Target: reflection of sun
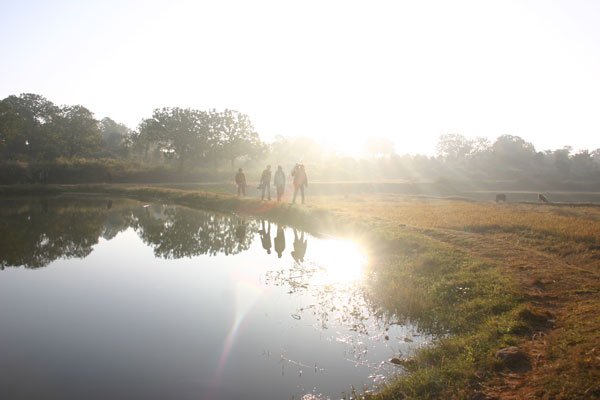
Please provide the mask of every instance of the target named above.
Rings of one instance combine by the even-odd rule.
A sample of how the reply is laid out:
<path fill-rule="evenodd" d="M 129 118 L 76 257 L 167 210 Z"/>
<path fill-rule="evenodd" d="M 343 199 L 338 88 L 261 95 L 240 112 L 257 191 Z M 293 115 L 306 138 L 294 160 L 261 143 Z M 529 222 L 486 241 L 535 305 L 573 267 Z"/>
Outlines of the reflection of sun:
<path fill-rule="evenodd" d="M 321 246 L 316 246 L 310 249 L 310 259 L 318 266 L 320 271 L 314 276 L 311 283 L 316 284 L 348 284 L 360 280 L 367 262 L 367 256 L 357 243 L 347 240 L 336 240 L 325 240 L 321 242 Z"/>

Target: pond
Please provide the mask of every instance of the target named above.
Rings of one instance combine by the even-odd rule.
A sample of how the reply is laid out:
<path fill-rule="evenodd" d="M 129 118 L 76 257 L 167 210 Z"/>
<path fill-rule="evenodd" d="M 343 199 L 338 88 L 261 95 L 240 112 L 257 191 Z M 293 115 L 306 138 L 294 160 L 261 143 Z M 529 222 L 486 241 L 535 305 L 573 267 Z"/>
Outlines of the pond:
<path fill-rule="evenodd" d="M 287 226 L 235 215 L 224 215 L 181 207 L 120 199 L 63 196 L 43 199 L 0 199 L 0 392 L 5 398 L 24 399 L 321 399 L 347 397 L 353 390 L 374 389 L 400 369 L 388 361 L 393 357 L 407 356 L 430 340 L 410 324 L 401 324 L 370 302 L 366 292 L 368 254 L 354 241 L 317 237 Z"/>

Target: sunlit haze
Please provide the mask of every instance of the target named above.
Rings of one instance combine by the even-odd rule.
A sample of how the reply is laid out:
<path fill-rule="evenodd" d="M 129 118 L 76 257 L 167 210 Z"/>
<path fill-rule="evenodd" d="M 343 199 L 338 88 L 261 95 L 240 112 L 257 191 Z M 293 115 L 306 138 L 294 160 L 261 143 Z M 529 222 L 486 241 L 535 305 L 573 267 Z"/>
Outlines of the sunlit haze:
<path fill-rule="evenodd" d="M 301 1 L 98 1 L 2 1 L 0 5 L 0 75 L 0 97 L 28 92 L 41 94 L 57 104 L 82 104 L 94 112 L 97 119 L 108 116 L 133 128 L 156 107 L 231 108 L 249 114 L 262 138 L 270 142 L 276 135 L 291 136 L 305 135 L 337 147 L 342 152 L 356 153 L 369 136 L 393 138 L 396 152 L 433 154 L 438 136 L 456 132 L 468 137 L 483 136 L 493 139 L 502 134 L 519 135 L 541 150 L 571 145 L 576 149 L 598 149 L 600 96 L 600 2 L 590 1 L 402 1 Z"/>

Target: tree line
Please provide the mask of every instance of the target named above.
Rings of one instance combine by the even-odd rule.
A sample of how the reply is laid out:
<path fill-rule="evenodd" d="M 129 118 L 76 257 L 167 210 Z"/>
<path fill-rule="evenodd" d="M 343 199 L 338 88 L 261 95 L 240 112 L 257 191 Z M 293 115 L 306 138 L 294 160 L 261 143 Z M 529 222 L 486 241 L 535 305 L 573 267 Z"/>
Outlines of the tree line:
<path fill-rule="evenodd" d="M 497 138 L 493 143 L 486 138 L 482 137 L 470 139 L 458 134 L 447 134 L 440 137 L 437 146 L 437 157 L 444 167 L 461 172 L 470 177 L 505 179 L 515 179 L 525 177 L 537 178 L 574 179 L 585 180 L 599 178 L 600 168 L 600 148 L 592 151 L 585 149 L 574 152 L 572 147 L 568 146 L 559 149 L 540 151 L 536 150 L 533 144 L 518 136 L 510 135 L 503 135 Z"/>
<path fill-rule="evenodd" d="M 277 137 L 269 144 L 261 140 L 249 116 L 234 110 L 201 110 L 173 107 L 157 108 L 134 129 L 108 118 L 97 120 L 91 111 L 80 105 L 59 106 L 38 94 L 10 95 L 0 101 L 0 161 L 28 161 L 30 170 L 23 170 L 22 164 L 0 165 L 0 182 L 9 183 L 39 181 L 40 171 L 50 171 L 49 181 L 57 183 L 79 174 L 82 180 L 93 181 L 106 176 L 111 167 L 109 162 L 99 161 L 99 167 L 50 164 L 55 160 L 130 160 L 142 162 L 139 167 L 148 169 L 148 179 L 167 179 L 157 171 L 152 172 L 148 165 L 167 166 L 180 175 L 169 176 L 169 180 L 188 174 L 185 179 L 193 179 L 194 167 L 203 168 L 214 175 L 211 179 L 221 180 L 236 166 L 247 166 L 255 176 L 268 163 L 289 169 L 295 162 L 302 161 L 308 166 L 311 176 L 317 180 L 355 180 L 404 179 L 412 181 L 452 178 L 467 180 L 518 180 L 552 184 L 567 181 L 597 182 L 600 187 L 600 149 L 575 151 L 569 146 L 554 150 L 537 151 L 533 144 L 518 136 L 502 135 L 493 142 L 483 136 L 472 139 L 459 134 L 442 134 L 437 143 L 435 156 L 396 154 L 391 139 L 372 137 L 365 142 L 364 153 L 368 156 L 360 158 L 340 155 L 333 149 L 327 149 L 307 137 Z M 124 171 L 116 178 L 130 183 L 144 174 Z"/>
<path fill-rule="evenodd" d="M 145 160 L 167 159 L 178 162 L 180 169 L 186 162 L 203 163 L 214 166 L 224 159 L 232 164 L 238 159 L 259 157 L 266 149 L 248 116 L 235 110 L 197 110 L 188 108 L 168 107 L 153 110 L 152 117 L 143 119 L 135 131 L 109 118 L 97 120 L 89 109 L 81 105 L 58 106 L 41 95 L 28 93 L 17 96 L 12 95 L 0 100 L 0 156 L 2 160 L 54 160 L 60 157 L 69 158 L 135 158 Z"/>

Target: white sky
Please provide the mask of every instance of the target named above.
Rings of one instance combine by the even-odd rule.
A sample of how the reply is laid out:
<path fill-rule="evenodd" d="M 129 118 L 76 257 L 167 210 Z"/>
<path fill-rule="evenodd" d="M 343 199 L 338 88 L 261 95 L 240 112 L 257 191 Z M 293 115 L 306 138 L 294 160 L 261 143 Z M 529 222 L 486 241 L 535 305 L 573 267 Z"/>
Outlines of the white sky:
<path fill-rule="evenodd" d="M 348 1 L 246 1 L 34 1 L 0 0 L 0 98 L 25 92 L 40 93 L 57 104 L 82 104 L 94 112 L 97 118 L 110 117 L 133 128 L 156 107 L 231 108 L 248 114 L 265 141 L 277 136 L 307 135 L 352 152 L 370 135 L 393 138 L 398 153 L 434 153 L 438 136 L 447 133 L 461 133 L 468 137 L 485 136 L 493 139 L 502 134 L 518 135 L 533 143 L 538 150 L 572 145 L 575 149 L 600 148 L 600 1 Z"/>

